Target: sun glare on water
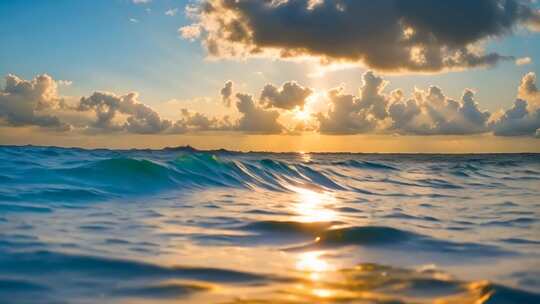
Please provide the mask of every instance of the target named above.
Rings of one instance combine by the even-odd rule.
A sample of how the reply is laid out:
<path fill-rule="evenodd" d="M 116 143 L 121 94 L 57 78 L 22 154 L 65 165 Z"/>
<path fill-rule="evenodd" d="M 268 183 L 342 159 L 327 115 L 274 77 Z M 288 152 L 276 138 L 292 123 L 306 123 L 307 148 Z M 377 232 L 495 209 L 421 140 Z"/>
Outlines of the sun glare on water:
<path fill-rule="evenodd" d="M 294 207 L 294 211 L 300 216 L 300 220 L 304 222 L 330 222 L 335 220 L 338 214 L 328 206 L 334 205 L 336 199 L 332 193 L 328 192 L 319 192 L 307 189 L 299 188 L 292 189 L 297 193 L 298 200 Z"/>

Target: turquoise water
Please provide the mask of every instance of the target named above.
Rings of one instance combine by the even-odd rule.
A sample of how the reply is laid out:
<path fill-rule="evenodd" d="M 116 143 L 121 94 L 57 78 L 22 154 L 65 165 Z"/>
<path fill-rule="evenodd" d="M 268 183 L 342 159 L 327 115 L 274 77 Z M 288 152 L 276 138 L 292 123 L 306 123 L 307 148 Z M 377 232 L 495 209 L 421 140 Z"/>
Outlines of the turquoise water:
<path fill-rule="evenodd" d="M 122 151 L 0 146 L 0 303 L 540 303 L 540 155 L 528 154 L 498 155 L 424 155 L 235 153 L 227 151 L 197 151 L 191 148 Z"/>

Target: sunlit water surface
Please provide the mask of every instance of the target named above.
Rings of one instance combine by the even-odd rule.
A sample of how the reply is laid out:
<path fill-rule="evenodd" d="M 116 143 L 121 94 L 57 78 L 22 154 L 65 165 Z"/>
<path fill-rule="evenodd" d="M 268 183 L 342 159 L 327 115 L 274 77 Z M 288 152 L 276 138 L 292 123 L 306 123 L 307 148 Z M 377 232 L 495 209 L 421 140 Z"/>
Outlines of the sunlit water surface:
<path fill-rule="evenodd" d="M 121 151 L 23 147 L 0 147 L 0 303 L 540 303 L 540 155 L 462 155 L 276 154 L 257 153 L 200 152 L 185 148 L 156 151 Z"/>

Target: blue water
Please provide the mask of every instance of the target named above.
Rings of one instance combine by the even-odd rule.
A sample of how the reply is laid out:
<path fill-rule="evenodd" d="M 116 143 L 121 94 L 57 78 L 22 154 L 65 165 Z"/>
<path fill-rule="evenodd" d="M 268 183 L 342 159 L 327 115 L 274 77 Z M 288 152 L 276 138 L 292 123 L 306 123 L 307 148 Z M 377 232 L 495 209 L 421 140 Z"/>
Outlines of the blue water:
<path fill-rule="evenodd" d="M 435 303 L 540 303 L 540 155 L 528 154 L 496 155 L 423 155 L 238 153 L 220 150 L 203 152 L 188 148 L 125 151 L 3 146 L 0 150 L 0 303 Z"/>

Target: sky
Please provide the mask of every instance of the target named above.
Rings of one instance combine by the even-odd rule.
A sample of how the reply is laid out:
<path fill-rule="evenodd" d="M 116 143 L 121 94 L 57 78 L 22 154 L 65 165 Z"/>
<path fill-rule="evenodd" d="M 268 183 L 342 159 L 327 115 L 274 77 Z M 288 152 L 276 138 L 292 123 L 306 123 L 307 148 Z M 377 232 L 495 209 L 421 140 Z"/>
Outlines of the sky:
<path fill-rule="evenodd" d="M 540 4 L 529 0 L 465 0 L 443 1 L 401 0 L 363 1 L 345 0 L 192 0 L 99 0 L 89 1 L 57 0 L 8 0 L 0 2 L 0 132 L 0 145 L 42 145 L 119 148 L 158 148 L 169 146 L 191 145 L 203 149 L 220 149 L 270 151 L 406 152 L 436 153 L 487 152 L 540 152 L 540 96 L 536 76 L 540 71 Z"/>

